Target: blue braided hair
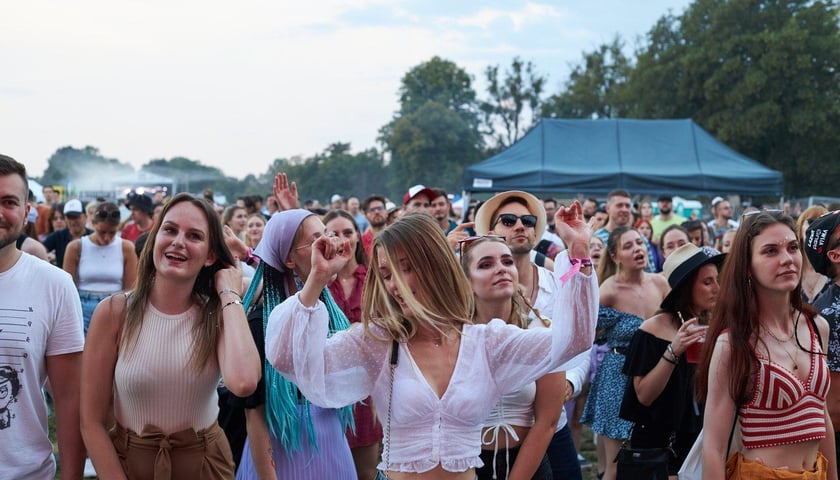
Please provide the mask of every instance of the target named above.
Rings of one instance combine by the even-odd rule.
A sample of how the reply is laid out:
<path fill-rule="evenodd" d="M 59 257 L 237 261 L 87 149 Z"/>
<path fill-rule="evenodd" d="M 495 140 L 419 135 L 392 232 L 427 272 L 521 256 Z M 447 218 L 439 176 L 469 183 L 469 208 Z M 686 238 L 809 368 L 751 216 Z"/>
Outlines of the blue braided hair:
<path fill-rule="evenodd" d="M 288 458 L 293 453 L 301 450 L 303 446 L 301 436 L 303 428 L 307 433 L 307 443 L 318 453 L 318 447 L 309 407 L 310 403 L 299 391 L 295 385 L 280 375 L 266 359 L 263 369 L 266 397 L 266 416 L 271 434 L 280 441 Z M 274 308 L 289 297 L 285 284 L 285 274 L 265 262 L 260 261 L 243 302 L 247 311 L 259 289 L 259 283 L 263 282 L 263 335 L 265 333 L 269 317 Z M 334 301 L 326 286 L 320 296 L 320 300 L 325 304 L 329 315 L 329 336 L 338 331 L 348 329 L 350 324 L 347 318 Z M 351 405 L 338 409 L 337 414 L 343 430 L 349 427 L 355 432 L 355 424 Z M 298 405 L 305 407 L 299 409 Z"/>

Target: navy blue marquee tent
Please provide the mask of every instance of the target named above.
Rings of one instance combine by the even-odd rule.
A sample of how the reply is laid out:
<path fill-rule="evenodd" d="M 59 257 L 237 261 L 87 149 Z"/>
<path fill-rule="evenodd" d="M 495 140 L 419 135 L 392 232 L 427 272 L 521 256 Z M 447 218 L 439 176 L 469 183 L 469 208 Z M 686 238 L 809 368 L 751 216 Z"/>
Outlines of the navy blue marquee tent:
<path fill-rule="evenodd" d="M 628 190 L 631 194 L 652 195 L 667 193 L 691 196 L 708 196 L 728 194 L 739 194 L 747 196 L 781 196 L 783 192 L 782 174 L 736 152 L 720 142 L 690 119 L 663 120 L 610 119 L 600 120 L 544 119 L 512 146 L 492 157 L 464 169 L 464 192 L 494 192 L 517 189 L 533 192 L 603 195 L 616 188 Z"/>

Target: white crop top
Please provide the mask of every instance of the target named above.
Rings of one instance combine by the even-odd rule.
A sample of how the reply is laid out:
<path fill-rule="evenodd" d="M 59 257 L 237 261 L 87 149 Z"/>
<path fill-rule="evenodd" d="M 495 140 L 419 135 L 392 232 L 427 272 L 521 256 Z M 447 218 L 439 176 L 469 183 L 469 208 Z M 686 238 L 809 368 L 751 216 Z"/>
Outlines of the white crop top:
<path fill-rule="evenodd" d="M 391 343 L 364 334 L 362 326 L 358 324 L 327 339 L 328 317 L 326 308 L 320 301 L 313 307 L 303 307 L 296 294 L 276 307 L 270 316 L 266 336 L 266 356 L 278 371 L 295 384 L 312 403 L 327 408 L 343 407 L 372 395 L 385 435 L 385 444 L 390 446 L 388 465 L 380 464 L 379 469 L 420 473 L 432 470 L 438 465 L 449 472 L 460 472 L 483 465 L 480 459 L 482 425 L 501 395 L 520 389 L 591 346 L 598 312 L 591 308 L 593 295 L 597 300 L 598 290 L 597 277 L 575 274 L 557 297 L 560 307 L 554 313 L 573 326 L 578 335 L 571 337 L 562 329 L 522 329 L 496 319 L 485 325 L 465 325 L 453 374 L 444 395 L 439 399 L 416 365 L 406 344 L 400 344 L 398 363 L 394 371 L 390 432 L 388 425 L 388 407 L 392 389 L 389 364 Z M 385 331 L 372 324 L 372 334 L 387 339 Z"/>
<path fill-rule="evenodd" d="M 122 240 L 118 234 L 109 245 L 101 246 L 95 244 L 86 236 L 82 237 L 79 263 L 77 271 L 79 290 L 102 292 L 117 292 L 123 289 L 122 284 L 124 264 L 122 245 Z"/>

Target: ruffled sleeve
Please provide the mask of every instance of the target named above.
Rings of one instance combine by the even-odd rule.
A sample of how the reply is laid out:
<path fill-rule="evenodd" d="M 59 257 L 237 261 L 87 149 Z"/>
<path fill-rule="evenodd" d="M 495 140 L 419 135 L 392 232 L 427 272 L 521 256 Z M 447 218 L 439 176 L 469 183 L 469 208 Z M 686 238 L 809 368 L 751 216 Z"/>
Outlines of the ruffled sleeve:
<path fill-rule="evenodd" d="M 597 312 L 598 285 L 594 274 L 589 276 L 578 273 L 573 276 L 565 286 L 556 292 L 558 305 L 555 309 L 551 328 L 525 329 L 506 324 L 500 320 L 494 320 L 487 324 L 486 355 L 500 393 L 508 393 L 516 390 L 557 368 L 580 353 L 590 348 L 593 342 Z"/>
<path fill-rule="evenodd" d="M 320 300 L 313 307 L 304 307 L 296 294 L 277 306 L 270 315 L 266 335 L 266 354 L 269 361 L 282 375 L 295 384 L 312 403 L 325 408 L 339 408 L 363 400 L 371 394 L 376 379 L 387 365 L 387 353 L 391 343 L 365 335 L 362 326 L 357 324 L 346 330 L 338 332 L 327 338 L 328 328 L 328 311 Z"/>

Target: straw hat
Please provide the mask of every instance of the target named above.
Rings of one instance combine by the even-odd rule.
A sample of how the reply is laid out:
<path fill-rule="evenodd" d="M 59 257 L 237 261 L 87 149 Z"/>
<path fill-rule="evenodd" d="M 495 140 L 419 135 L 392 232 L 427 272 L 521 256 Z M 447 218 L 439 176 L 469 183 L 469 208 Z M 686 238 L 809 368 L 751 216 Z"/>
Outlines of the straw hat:
<path fill-rule="evenodd" d="M 523 191 L 508 191 L 497 194 L 482 204 L 475 216 L 475 230 L 478 235 L 485 235 L 494 227 L 491 223 L 497 211 L 501 205 L 511 198 L 520 198 L 526 202 L 529 212 L 537 217 L 535 228 L 537 240 L 541 239 L 546 228 L 546 214 L 543 202 L 533 195 Z"/>
<path fill-rule="evenodd" d="M 709 247 L 700 248 L 692 243 L 688 243 L 683 245 L 670 254 L 664 262 L 662 274 L 667 280 L 671 288 L 670 292 L 666 296 L 661 303 L 660 307 L 665 308 L 670 305 L 674 298 L 676 292 L 691 275 L 693 273 L 703 266 L 711 263 L 720 266 L 727 255 L 721 253 L 714 249 Z"/>

